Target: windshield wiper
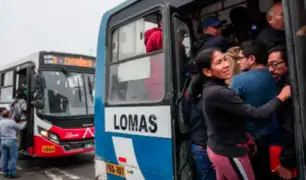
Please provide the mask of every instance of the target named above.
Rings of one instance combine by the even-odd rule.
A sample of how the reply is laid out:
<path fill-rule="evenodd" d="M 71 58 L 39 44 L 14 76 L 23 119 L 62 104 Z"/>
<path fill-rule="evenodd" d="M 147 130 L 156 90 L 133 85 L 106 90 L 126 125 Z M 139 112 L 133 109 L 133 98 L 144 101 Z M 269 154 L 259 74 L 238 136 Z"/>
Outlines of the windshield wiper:
<path fill-rule="evenodd" d="M 80 85 L 79 78 L 77 78 L 78 87 L 79 91 L 78 89 L 79 94 L 79 98 L 80 102 L 82 102 L 81 89 Z"/>
<path fill-rule="evenodd" d="M 88 80 L 89 91 L 91 99 L 92 102 L 93 100 L 93 94 L 92 89 L 93 91 L 92 85 L 90 79 L 90 78 L 91 77 L 87 76 Z"/>

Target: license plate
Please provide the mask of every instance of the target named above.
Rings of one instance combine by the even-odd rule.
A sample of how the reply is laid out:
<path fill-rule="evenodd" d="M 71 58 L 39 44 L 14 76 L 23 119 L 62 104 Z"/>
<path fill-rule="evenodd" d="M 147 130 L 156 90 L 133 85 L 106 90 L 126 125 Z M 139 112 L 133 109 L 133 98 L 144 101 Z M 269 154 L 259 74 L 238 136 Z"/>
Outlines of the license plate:
<path fill-rule="evenodd" d="M 55 146 L 42 146 L 42 152 L 45 153 L 54 153 L 55 151 Z"/>
<path fill-rule="evenodd" d="M 110 163 L 106 163 L 106 167 L 107 173 L 108 173 L 118 176 L 125 178 L 125 168 L 123 166 L 111 164 Z"/>

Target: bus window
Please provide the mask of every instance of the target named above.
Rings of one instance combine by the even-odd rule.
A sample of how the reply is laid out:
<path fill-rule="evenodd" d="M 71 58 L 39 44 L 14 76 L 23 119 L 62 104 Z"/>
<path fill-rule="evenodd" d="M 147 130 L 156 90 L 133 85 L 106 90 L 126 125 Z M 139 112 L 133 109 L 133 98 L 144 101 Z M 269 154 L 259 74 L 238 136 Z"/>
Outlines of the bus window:
<path fill-rule="evenodd" d="M 149 30 L 158 30 L 161 15 L 158 13 L 154 13 L 149 15 L 142 18 L 136 20 L 117 29 L 113 31 L 112 40 L 112 62 L 123 60 L 128 58 L 146 53 L 145 40 L 145 33 Z"/>
<path fill-rule="evenodd" d="M 108 98 L 110 102 L 119 103 L 141 102 L 148 101 L 157 101 L 161 99 L 164 94 L 164 62 L 163 53 L 158 54 L 142 58 L 134 59 L 134 60 L 118 64 L 111 65 L 110 68 L 109 93 Z"/>
<path fill-rule="evenodd" d="M 9 86 L 13 84 L 13 71 L 8 71 L 10 72 L 4 72 L 6 73 L 2 74 L 2 77 L 1 86 Z"/>
<path fill-rule="evenodd" d="M 109 78 L 108 99 L 110 103 L 123 103 L 157 101 L 163 98 L 164 92 L 164 56 L 160 48 L 155 50 L 156 53 L 146 55 L 147 51 L 145 46 L 146 32 L 151 31 L 161 31 L 159 27 L 161 18 L 160 13 L 153 13 L 136 20 L 113 31 L 112 38 L 112 42 L 113 48 L 111 61 L 112 63 L 109 67 Z"/>
<path fill-rule="evenodd" d="M 1 88 L 0 93 L 1 93 L 0 100 L 2 102 L 11 102 L 13 99 L 13 87 L 7 87 L 5 88 Z"/>
<path fill-rule="evenodd" d="M 13 71 L 8 71 L 10 72 L 6 72 L 1 75 L 1 79 L 0 96 L 0 101 L 3 102 L 9 102 L 13 101 Z"/>

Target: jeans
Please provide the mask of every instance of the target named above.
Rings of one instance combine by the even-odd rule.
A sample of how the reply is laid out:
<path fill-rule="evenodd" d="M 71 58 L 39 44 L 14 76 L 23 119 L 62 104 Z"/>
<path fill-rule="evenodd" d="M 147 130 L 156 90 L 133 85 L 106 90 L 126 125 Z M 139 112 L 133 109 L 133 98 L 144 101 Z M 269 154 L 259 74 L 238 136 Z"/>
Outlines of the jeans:
<path fill-rule="evenodd" d="M 11 175 L 16 175 L 16 166 L 18 155 L 18 149 L 17 140 L 15 139 L 7 139 L 3 140 L 2 138 L 1 143 L 2 156 L 2 160 L 3 170 L 4 174 Z M 9 159 L 10 161 L 10 167 L 9 164 Z"/>
<path fill-rule="evenodd" d="M 196 164 L 196 165 L 198 180 L 216 180 L 216 176 L 215 171 L 211 162 L 208 156 L 206 147 L 204 147 L 192 144 L 192 151 L 194 160 Z"/>

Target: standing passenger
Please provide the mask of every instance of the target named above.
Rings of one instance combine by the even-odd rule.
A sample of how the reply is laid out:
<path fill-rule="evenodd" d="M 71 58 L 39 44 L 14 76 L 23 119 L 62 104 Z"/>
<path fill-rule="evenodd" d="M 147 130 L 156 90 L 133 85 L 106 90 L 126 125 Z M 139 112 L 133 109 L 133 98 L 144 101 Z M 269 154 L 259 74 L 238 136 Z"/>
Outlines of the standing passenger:
<path fill-rule="evenodd" d="M 18 153 L 17 134 L 18 132 L 26 127 L 26 122 L 25 122 L 21 124 L 17 124 L 14 120 L 10 119 L 8 119 L 9 115 L 9 110 L 4 110 L 3 115 L 4 119 L 0 121 L 0 128 L 1 140 L 2 160 L 3 170 L 6 178 L 16 178 L 20 176 L 16 174 L 16 164 L 18 157 Z M 9 158 L 10 160 L 10 167 L 9 164 Z"/>
<path fill-rule="evenodd" d="M 285 33 L 284 29 L 285 29 L 283 13 L 283 8 L 281 3 L 276 3 L 271 7 L 267 13 L 267 20 L 269 24 L 270 25 L 262 30 L 257 38 L 257 40 L 261 41 L 266 46 L 267 50 L 269 50 L 274 47 L 281 44 L 285 44 Z"/>
<path fill-rule="evenodd" d="M 227 50 L 226 54 L 225 54 L 228 59 L 230 62 L 231 72 L 232 70 L 232 76 L 233 76 L 239 73 L 240 71 L 240 69 L 238 63 L 239 57 L 240 47 L 236 46 L 234 47 L 233 47 Z M 226 79 L 226 83 L 229 85 L 231 84 L 232 80 L 232 78 L 231 78 L 227 80 Z"/>
<path fill-rule="evenodd" d="M 296 166 L 296 156 L 295 152 L 294 133 L 294 126 L 293 107 L 292 100 L 290 97 L 284 104 L 281 109 L 280 108 L 277 112 L 280 127 L 281 137 L 282 143 L 281 141 L 282 148 L 280 156 L 280 165 L 276 170 L 282 178 L 287 179 L 291 179 L 293 174 L 292 171 Z M 281 88 L 289 84 L 288 63 L 286 50 L 284 45 L 280 45 L 271 49 L 269 53 L 268 60 L 268 65 L 269 69 L 273 74 L 274 77 L 277 81 L 280 88 Z"/>
<path fill-rule="evenodd" d="M 210 16 L 205 19 L 204 20 L 202 24 L 203 29 L 203 33 L 200 37 L 198 41 L 196 42 L 195 46 L 198 52 L 199 52 L 202 50 L 209 48 L 218 48 L 222 50 L 224 52 L 233 45 L 232 44 L 228 39 L 227 39 L 221 36 L 221 29 L 223 24 L 227 22 L 225 20 L 221 21 L 218 17 L 214 16 Z"/>
<path fill-rule="evenodd" d="M 208 156 L 207 151 L 207 128 L 205 122 L 204 116 L 202 112 L 201 95 L 201 89 L 193 89 L 193 87 L 197 81 L 197 77 L 192 73 L 192 79 L 188 89 L 187 90 L 187 95 L 183 103 L 183 111 L 184 119 L 189 121 L 191 126 L 191 143 L 192 141 L 191 149 L 195 163 L 197 172 L 197 180 L 216 180 L 216 175 L 211 162 Z"/>
<path fill-rule="evenodd" d="M 253 180 L 255 179 L 249 157 L 249 153 L 253 156 L 255 149 L 254 144 L 250 143 L 252 141 L 247 134 L 244 124 L 245 122 L 245 118 L 253 118 L 262 119 L 270 117 L 273 112 L 286 100 L 290 97 L 290 87 L 286 86 L 277 97 L 260 107 L 254 107 L 244 103 L 238 95 L 231 89 L 227 87 L 225 80 L 230 78 L 231 75 L 229 63 L 219 49 L 208 49 L 199 53 L 196 58 L 196 65 L 198 69 L 198 76 L 200 81 L 203 81 L 202 104 L 202 108 L 206 122 L 208 138 L 207 145 L 208 154 L 215 167 L 217 176 L 217 180 L 233 180 L 244 179 Z"/>
<path fill-rule="evenodd" d="M 231 87 L 242 100 L 246 103 L 251 105 L 255 107 L 259 107 L 265 104 L 271 100 L 275 97 L 277 93 L 276 86 L 276 82 L 273 77 L 271 72 L 266 68 L 267 60 L 267 52 L 265 48 L 261 43 L 254 41 L 249 41 L 242 43 L 241 50 L 239 53 L 239 58 L 238 63 L 240 66 L 240 70 L 243 72 L 233 77 Z M 248 132 L 254 137 L 257 147 L 257 152 L 253 159 L 251 160 L 256 179 L 272 179 L 271 175 L 269 160 L 269 151 L 270 141 L 272 140 L 273 126 L 275 123 L 272 122 L 272 120 L 276 121 L 276 119 L 271 116 L 271 117 L 264 118 L 259 120 L 250 118 L 246 120 L 245 124 L 247 132 Z"/>
<path fill-rule="evenodd" d="M 13 103 L 12 102 L 11 107 L 12 119 L 14 119 L 16 121 L 25 121 L 26 119 L 27 104 L 26 99 L 26 94 L 24 89 L 18 89 L 16 95 L 16 96 Z"/>

